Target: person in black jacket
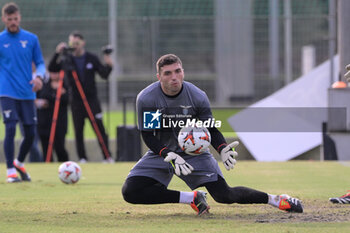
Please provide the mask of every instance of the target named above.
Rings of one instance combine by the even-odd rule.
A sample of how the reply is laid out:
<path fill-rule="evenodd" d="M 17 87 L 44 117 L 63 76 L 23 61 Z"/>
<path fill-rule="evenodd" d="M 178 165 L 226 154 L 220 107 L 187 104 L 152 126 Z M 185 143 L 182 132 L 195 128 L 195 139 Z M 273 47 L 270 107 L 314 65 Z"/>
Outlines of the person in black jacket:
<path fill-rule="evenodd" d="M 77 75 L 87 99 L 87 101 L 95 118 L 96 123 L 109 153 L 109 156 L 104 153 L 103 146 L 100 144 L 101 149 L 104 156 L 104 161 L 109 162 L 114 162 L 108 148 L 108 138 L 103 125 L 102 118 L 102 112 L 99 100 L 97 95 L 97 91 L 95 78 L 95 74 L 98 73 L 103 79 L 107 79 L 112 70 L 113 64 L 111 57 L 105 53 L 103 59 L 105 64 L 102 64 L 96 55 L 85 50 L 85 41 L 83 36 L 79 31 L 74 31 L 69 36 L 69 46 L 64 42 L 59 43 L 56 48 L 56 51 L 49 64 L 49 70 L 53 70 L 58 71 L 63 69 L 67 75 L 70 89 L 71 106 L 75 133 L 75 141 L 78 155 L 81 163 L 86 162 L 88 159 L 85 148 L 83 131 L 85 119 L 88 115 L 76 84 L 72 75 L 72 70 L 76 71 Z"/>
<path fill-rule="evenodd" d="M 57 90 L 59 85 L 59 73 L 55 72 L 50 72 L 50 77 L 48 82 L 44 83 L 43 88 L 37 94 L 37 98 L 35 102 L 37 108 L 38 128 L 38 132 L 42 146 L 43 153 L 44 157 L 44 161 L 46 161 L 47 152 L 49 143 L 49 139 L 51 130 L 52 122 Z M 67 112 L 68 106 L 68 96 L 66 83 L 64 81 L 62 89 L 56 127 L 53 148 L 56 153 L 57 157 L 57 161 L 62 162 L 69 160 L 69 156 L 67 151 L 65 148 L 65 137 L 67 132 L 68 118 Z M 51 161 L 53 161 L 53 157 L 51 157 Z"/>

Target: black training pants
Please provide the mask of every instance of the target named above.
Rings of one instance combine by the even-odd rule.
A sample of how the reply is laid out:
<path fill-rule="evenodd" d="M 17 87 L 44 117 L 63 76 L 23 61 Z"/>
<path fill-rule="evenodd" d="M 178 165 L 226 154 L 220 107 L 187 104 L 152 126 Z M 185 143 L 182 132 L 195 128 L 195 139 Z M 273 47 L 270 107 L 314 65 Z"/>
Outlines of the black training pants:
<path fill-rule="evenodd" d="M 84 141 L 84 133 L 83 135 L 84 128 L 85 118 L 89 118 L 83 102 L 79 99 L 80 100 L 73 100 L 71 104 L 73 122 L 74 126 L 76 147 L 79 159 L 84 159 L 88 160 L 86 153 Z M 107 148 L 109 152 L 108 145 L 108 141 L 104 126 L 103 125 L 101 108 L 99 102 L 97 98 L 93 98 L 88 100 L 93 116 L 94 115 L 96 123 L 101 134 L 104 142 Z M 102 153 L 105 159 L 107 159 L 102 149 L 102 145 L 99 143 Z M 92 126 L 92 122 L 90 121 L 90 122 Z"/>
<path fill-rule="evenodd" d="M 166 186 L 151 178 L 143 176 L 135 176 L 133 177 L 129 177 L 125 182 L 122 189 L 122 193 L 125 201 L 134 204 L 151 204 L 174 203 L 179 203 L 180 192 L 167 189 Z M 268 195 L 266 193 L 249 188 L 240 186 L 236 187 L 229 187 L 225 180 L 220 176 L 218 176 L 218 180 L 213 182 L 206 183 L 201 186 L 205 187 L 216 202 L 228 204 L 236 203 L 243 204 L 264 204 L 268 203 Z"/>

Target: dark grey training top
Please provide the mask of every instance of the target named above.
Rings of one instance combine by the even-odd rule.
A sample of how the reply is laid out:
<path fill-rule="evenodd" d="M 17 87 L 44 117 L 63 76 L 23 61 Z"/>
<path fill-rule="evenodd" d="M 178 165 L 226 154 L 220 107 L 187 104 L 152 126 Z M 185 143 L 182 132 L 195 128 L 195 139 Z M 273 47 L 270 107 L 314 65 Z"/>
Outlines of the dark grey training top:
<path fill-rule="evenodd" d="M 142 131 L 153 131 L 157 139 L 165 146 L 172 151 L 177 152 L 182 152 L 181 148 L 178 145 L 177 136 L 182 124 L 195 119 L 203 121 L 213 118 L 212 115 L 208 98 L 206 93 L 191 83 L 184 81 L 183 83 L 183 87 L 180 93 L 175 96 L 168 96 L 163 92 L 159 81 L 158 81 L 151 84 L 140 92 L 137 97 L 137 102 L 138 128 Z"/>

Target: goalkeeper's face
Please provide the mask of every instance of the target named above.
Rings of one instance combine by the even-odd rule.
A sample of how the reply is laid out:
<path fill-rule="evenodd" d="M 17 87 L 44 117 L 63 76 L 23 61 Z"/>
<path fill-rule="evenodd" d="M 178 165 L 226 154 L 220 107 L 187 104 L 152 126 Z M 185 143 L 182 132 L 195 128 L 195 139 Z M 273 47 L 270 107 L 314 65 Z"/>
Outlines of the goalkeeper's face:
<path fill-rule="evenodd" d="M 12 14 L 5 14 L 2 16 L 2 20 L 5 25 L 5 26 L 10 33 L 17 33 L 19 31 L 19 27 L 21 19 L 21 16 L 19 12 L 16 12 Z"/>
<path fill-rule="evenodd" d="M 166 65 L 162 67 L 157 75 L 157 77 L 161 84 L 161 87 L 164 93 L 170 96 L 173 96 L 179 93 L 182 87 L 182 85 L 184 78 L 184 71 L 181 64 L 177 63 L 173 63 L 175 64 Z"/>

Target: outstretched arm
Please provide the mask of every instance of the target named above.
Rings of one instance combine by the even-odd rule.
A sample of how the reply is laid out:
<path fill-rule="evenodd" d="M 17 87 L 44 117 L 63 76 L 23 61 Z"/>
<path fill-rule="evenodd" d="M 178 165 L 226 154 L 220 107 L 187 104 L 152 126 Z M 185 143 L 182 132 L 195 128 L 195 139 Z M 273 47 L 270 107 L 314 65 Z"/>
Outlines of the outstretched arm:
<path fill-rule="evenodd" d="M 104 63 L 106 64 L 102 64 L 98 58 L 96 57 L 95 56 L 96 62 L 97 71 L 101 77 L 101 78 L 106 79 L 107 79 L 111 72 L 113 67 L 113 63 L 111 57 L 108 55 L 103 55 L 104 57 Z"/>
<path fill-rule="evenodd" d="M 144 141 L 147 147 L 151 149 L 154 153 L 159 155 L 164 158 L 167 156 L 167 153 L 171 152 L 168 148 L 161 143 L 153 134 L 153 131 L 141 131 L 141 134 Z"/>
<path fill-rule="evenodd" d="M 239 141 L 235 141 L 228 145 L 225 139 L 222 134 L 217 128 L 213 127 L 214 128 L 209 128 L 209 131 L 211 135 L 211 143 L 213 147 L 217 150 L 220 155 L 226 169 L 228 170 L 233 169 L 235 164 L 236 164 L 236 159 L 235 159 L 238 155 L 239 154 L 235 151 L 235 147 L 237 147 L 239 143 L 237 142 Z"/>
<path fill-rule="evenodd" d="M 174 168 L 175 172 L 177 176 L 190 174 L 193 170 L 193 167 L 184 160 L 181 156 L 176 153 L 171 151 L 165 146 L 154 136 L 152 131 L 142 131 L 142 137 L 145 143 L 153 152 L 158 154 L 163 157 L 165 162 L 167 162 L 171 163 Z"/>

